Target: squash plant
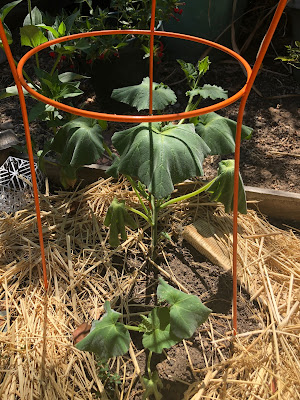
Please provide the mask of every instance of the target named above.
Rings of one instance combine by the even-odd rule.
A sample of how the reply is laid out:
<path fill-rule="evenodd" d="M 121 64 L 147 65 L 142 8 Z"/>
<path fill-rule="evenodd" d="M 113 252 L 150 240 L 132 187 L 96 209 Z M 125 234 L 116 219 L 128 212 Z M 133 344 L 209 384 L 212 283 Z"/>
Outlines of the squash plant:
<path fill-rule="evenodd" d="M 202 163 L 208 154 L 218 154 L 223 156 L 235 152 L 235 143 L 236 123 L 213 112 L 188 120 L 181 120 L 174 123 L 157 122 L 153 123 L 143 123 L 125 130 L 115 133 L 112 138 L 112 142 L 119 155 L 115 159 L 108 173 L 116 177 L 121 174 L 127 177 L 139 199 L 143 211 L 138 210 L 122 205 L 115 199 L 109 207 L 104 224 L 110 227 L 110 244 L 116 247 L 119 243 L 119 233 L 122 239 L 126 238 L 125 226 L 134 227 L 133 220 L 129 218 L 128 211 L 136 213 L 147 221 L 151 227 L 152 249 L 152 256 L 154 256 L 158 240 L 158 234 L 157 229 L 159 212 L 166 207 L 174 203 L 187 199 L 204 191 L 211 193 L 211 200 L 224 203 L 226 212 L 232 211 L 233 201 L 233 182 L 234 160 L 224 160 L 220 162 L 217 177 L 196 191 L 177 198 L 170 198 L 174 189 L 174 185 L 192 177 L 203 175 Z M 201 85 L 200 80 L 209 68 L 210 63 L 208 57 L 198 62 L 196 67 L 192 64 L 179 60 L 182 69 L 186 76 L 190 89 L 186 93 L 188 98 L 186 112 L 197 108 L 202 99 L 210 98 L 214 100 L 218 98 L 227 99 L 227 93 L 221 87 L 207 84 Z M 113 90 L 112 98 L 133 106 L 139 111 L 149 107 L 149 78 L 144 78 L 142 84 Z M 176 95 L 170 88 L 163 84 L 153 83 L 153 110 L 160 112 L 168 105 L 176 103 Z M 239 199 L 239 209 L 240 213 L 246 213 L 246 200 L 242 180 L 240 176 Z M 250 138 L 252 131 L 250 127 L 242 126 L 242 139 Z"/>
<path fill-rule="evenodd" d="M 93 352 L 100 360 L 103 365 L 110 358 L 123 355 L 129 350 L 130 340 L 131 340 L 129 331 L 137 331 L 143 334 L 142 345 L 149 351 L 147 363 L 147 369 L 148 377 L 143 378 L 146 390 L 143 398 L 145 399 L 152 395 L 158 400 L 162 399 L 162 395 L 159 391 L 162 387 L 162 383 L 157 372 L 151 370 L 151 358 L 153 352 L 161 354 L 164 349 L 168 349 L 183 340 L 191 337 L 195 332 L 198 327 L 206 321 L 211 311 L 210 309 L 203 305 L 197 296 L 184 293 L 174 288 L 160 278 L 157 290 L 157 297 L 160 305 L 152 309 L 148 316 L 140 315 L 142 321 L 138 326 L 134 325 L 128 325 L 118 322 L 122 315 L 111 309 L 110 302 L 106 301 L 104 305 L 105 313 L 100 320 L 93 321 L 90 333 L 76 345 L 79 350 Z"/>

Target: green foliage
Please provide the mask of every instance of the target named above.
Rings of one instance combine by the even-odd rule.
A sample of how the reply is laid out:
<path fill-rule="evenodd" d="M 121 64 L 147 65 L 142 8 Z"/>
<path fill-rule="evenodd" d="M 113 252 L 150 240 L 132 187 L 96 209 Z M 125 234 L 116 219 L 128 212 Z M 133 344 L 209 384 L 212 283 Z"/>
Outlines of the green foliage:
<path fill-rule="evenodd" d="M 193 64 L 186 62 L 182 60 L 177 60 L 177 61 L 180 65 L 187 79 L 189 86 L 193 89 L 196 85 L 197 87 L 199 81 L 208 70 L 209 68 L 210 62 L 208 56 L 203 59 L 198 61 L 197 65 L 197 69 Z"/>
<path fill-rule="evenodd" d="M 112 373 L 109 368 L 109 367 L 106 363 L 106 361 L 102 361 L 100 360 L 98 361 L 97 362 L 97 373 L 100 380 L 103 384 L 107 393 L 113 395 L 115 391 L 116 386 L 120 385 L 121 383 L 120 375 L 116 373 Z M 97 392 L 96 395 L 97 397 L 101 398 L 100 392 Z"/>
<path fill-rule="evenodd" d="M 111 310 L 110 304 L 107 300 L 104 305 L 105 313 L 99 322 L 94 320 L 91 331 L 86 337 L 76 344 L 76 347 L 80 350 L 93 352 L 102 360 L 107 360 L 110 358 L 125 354 L 129 350 L 130 336 L 128 331 L 123 324 L 117 322 L 121 315 L 121 314 L 115 311 Z"/>
<path fill-rule="evenodd" d="M 143 79 L 142 83 L 138 85 L 121 88 L 113 90 L 111 97 L 116 100 L 137 108 L 138 111 L 146 109 L 149 109 L 149 93 L 150 83 L 149 76 Z M 171 104 L 175 104 L 177 99 L 175 93 L 166 85 L 153 82 L 153 110 L 163 110 L 166 106 Z"/>
<path fill-rule="evenodd" d="M 163 349 L 168 349 L 183 339 L 191 337 L 199 326 L 207 320 L 211 310 L 204 306 L 196 296 L 184 293 L 172 287 L 160 278 L 157 293 L 159 301 L 166 301 L 171 305 L 167 307 L 154 307 L 148 317 L 143 316 L 143 320 L 139 327 L 125 326 L 117 322 L 120 316 L 120 314 L 111 310 L 109 302 L 105 302 L 105 307 L 106 313 L 100 321 L 94 321 L 91 332 L 81 341 L 76 346 L 78 349 L 95 353 L 103 360 L 119 355 L 125 354 L 128 350 L 129 342 L 130 338 L 127 329 L 143 332 L 143 345 L 152 352 L 161 353 Z"/>
<path fill-rule="evenodd" d="M 127 226 L 133 229 L 137 228 L 136 222 L 134 220 L 128 213 L 125 207 L 125 201 L 119 201 L 115 198 L 112 202 L 107 212 L 106 217 L 104 221 L 104 225 L 110 227 L 110 231 L 109 242 L 112 247 L 116 247 L 120 244 L 119 235 L 120 233 L 122 240 L 126 240 L 127 236 L 125 226 Z"/>
<path fill-rule="evenodd" d="M 36 75 L 39 79 L 40 83 L 40 92 L 45 96 L 54 100 L 58 101 L 61 99 L 65 99 L 70 97 L 74 97 L 78 96 L 84 92 L 79 89 L 80 82 L 67 80 L 65 75 L 59 75 L 57 70 L 52 74 L 38 68 L 35 68 Z M 75 74 L 73 75 L 79 77 L 80 75 Z"/>
<path fill-rule="evenodd" d="M 143 333 L 143 338 L 142 342 L 144 347 L 150 351 L 147 366 L 149 378 L 144 378 L 146 390 L 144 394 L 144 399 L 154 394 L 156 400 L 163 399 L 159 391 L 162 387 L 162 383 L 156 371 L 152 373 L 150 367 L 152 352 L 162 353 L 163 349 L 168 349 L 185 338 L 192 336 L 196 330 L 208 317 L 211 310 L 204 306 L 196 296 L 184 293 L 172 287 L 160 278 L 157 290 L 157 295 L 160 301 L 168 302 L 170 306 L 161 306 L 153 308 L 148 317 L 141 315 L 143 321 L 138 327 L 129 325 L 124 325 L 117 322 L 121 314 L 111 310 L 109 302 L 105 302 L 104 307 L 106 312 L 100 321 L 94 321 L 90 333 L 75 346 L 80 350 L 94 352 L 101 360 L 101 365 L 104 365 L 109 358 L 125 354 L 129 348 L 130 338 L 128 330 L 133 330 Z"/>
<path fill-rule="evenodd" d="M 178 337 L 182 339 L 191 337 L 197 328 L 199 326 L 206 321 L 211 311 L 210 309 L 203 305 L 197 296 L 187 294 L 173 288 L 161 279 L 160 278 L 157 293 L 159 301 L 167 301 L 170 305 L 170 317 L 171 331 Z"/>
<path fill-rule="evenodd" d="M 229 213 L 229 212 L 233 210 L 233 197 L 234 175 L 234 160 L 224 160 L 219 163 L 218 176 L 214 183 L 209 187 L 208 192 L 211 193 L 211 200 L 220 202 L 224 204 L 225 208 L 225 212 Z M 238 211 L 246 215 L 247 209 L 245 192 L 241 176 L 239 174 L 239 182 L 238 205 Z"/>
<path fill-rule="evenodd" d="M 28 46 L 32 48 L 39 46 L 39 45 L 48 41 L 39 28 L 33 25 L 27 25 L 20 28 L 21 41 L 21 45 L 24 46 Z"/>
<path fill-rule="evenodd" d="M 9 45 L 12 44 L 13 41 L 11 32 L 7 25 L 4 23 L 5 18 L 10 11 L 18 4 L 23 0 L 18 0 L 5 4 L 0 10 L 0 18 L 3 25 L 4 29 L 7 39 Z M 0 47 L 3 48 L 2 40 L 0 38 Z"/>
<path fill-rule="evenodd" d="M 149 379 L 145 377 L 143 377 L 143 379 L 146 389 L 143 395 L 143 399 L 141 400 L 145 400 L 151 395 L 155 396 L 155 400 L 161 400 L 164 398 L 163 397 L 159 391 L 159 390 L 163 388 L 163 384 L 161 380 L 158 375 L 157 371 L 154 371 Z"/>
<path fill-rule="evenodd" d="M 228 98 L 227 91 L 223 90 L 221 87 L 214 85 L 206 84 L 201 87 L 191 90 L 187 92 L 187 96 L 200 96 L 204 99 L 210 98 L 214 100 L 217 99 L 226 99 Z"/>
<path fill-rule="evenodd" d="M 36 6 L 30 11 L 32 12 L 28 13 L 23 22 L 23 26 L 32 25 L 38 25 L 43 23 L 43 17 L 41 12 Z"/>
<path fill-rule="evenodd" d="M 216 155 L 224 155 L 232 153 L 235 151 L 236 122 L 227 118 L 221 116 L 216 113 L 212 112 L 212 113 L 202 115 L 197 118 L 195 127 L 196 131 L 201 137 L 211 150 L 211 154 Z M 253 129 L 243 125 L 242 128 L 242 140 L 246 139 L 250 139 Z"/>
<path fill-rule="evenodd" d="M 300 63 L 300 41 L 295 41 L 295 45 L 294 47 L 290 45 L 286 46 L 285 46 L 287 50 L 288 56 L 282 56 L 275 58 L 276 60 L 278 59 L 282 61 L 286 62 L 294 67 L 299 69 L 300 68 L 298 64 Z"/>
<path fill-rule="evenodd" d="M 143 123 L 139 125 L 121 132 L 116 132 L 112 139 L 113 144 L 118 151 L 120 155 L 117 168 L 118 172 L 138 178 L 157 199 L 161 199 L 168 196 L 173 192 L 175 184 L 194 176 L 203 175 L 202 163 L 206 155 L 209 154 L 209 149 L 202 139 L 197 135 L 193 124 L 175 125 L 171 124 L 164 127 L 161 123 L 153 123 L 151 127 L 148 123 Z"/>
<path fill-rule="evenodd" d="M 163 349 L 167 349 L 178 343 L 181 339 L 180 337 L 176 337 L 173 331 L 171 331 L 170 316 L 170 311 L 168 307 L 163 307 L 159 308 L 154 308 L 149 315 L 147 322 L 143 321 L 143 326 L 148 326 L 146 331 L 143 336 L 143 346 L 153 352 L 158 353 L 162 353 Z"/>

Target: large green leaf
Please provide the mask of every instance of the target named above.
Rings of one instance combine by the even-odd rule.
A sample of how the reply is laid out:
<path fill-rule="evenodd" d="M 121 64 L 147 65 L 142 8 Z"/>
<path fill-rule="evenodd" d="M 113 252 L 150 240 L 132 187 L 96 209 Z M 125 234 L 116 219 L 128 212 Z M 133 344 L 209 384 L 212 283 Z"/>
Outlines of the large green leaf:
<path fill-rule="evenodd" d="M 43 19 L 41 11 L 36 6 L 32 9 L 31 13 L 28 13 L 24 20 L 23 25 L 24 26 L 31 25 L 35 25 L 35 26 L 43 23 Z"/>
<path fill-rule="evenodd" d="M 129 350 L 130 336 L 123 324 L 117 322 L 121 314 L 111 310 L 110 303 L 106 300 L 104 307 L 106 312 L 100 321 L 93 321 L 91 332 L 86 337 L 76 344 L 76 347 L 80 350 L 93 352 L 98 355 L 101 360 L 107 360 L 110 358 L 125 354 Z"/>
<path fill-rule="evenodd" d="M 211 193 L 211 200 L 220 202 L 224 204 L 225 208 L 225 212 L 229 213 L 229 212 L 233 210 L 233 199 L 234 177 L 234 160 L 224 160 L 219 163 L 218 176 L 214 183 L 209 187 L 208 192 Z M 241 177 L 239 174 L 239 181 L 238 204 L 238 211 L 246 215 L 247 211 L 246 197 L 243 182 Z"/>
<path fill-rule="evenodd" d="M 235 151 L 236 122 L 227 118 L 221 116 L 216 113 L 212 112 L 198 117 L 198 123 L 195 128 L 197 133 L 199 134 L 211 150 L 211 154 L 224 155 L 232 153 Z M 242 139 L 250 139 L 253 129 L 247 126 L 243 125 L 242 128 Z"/>
<path fill-rule="evenodd" d="M 142 84 L 117 89 L 113 90 L 111 97 L 115 100 L 125 103 L 137 108 L 138 111 L 150 108 L 149 107 L 149 92 L 150 82 L 149 77 L 143 79 Z M 163 84 L 158 84 L 153 81 L 153 110 L 163 110 L 167 105 L 175 103 L 177 99 L 175 93 L 167 86 Z"/>
<path fill-rule="evenodd" d="M 8 13 L 18 4 L 23 0 L 18 0 L 13 2 L 5 4 L 0 10 L 0 18 L 2 22 L 6 37 L 9 45 L 13 43 L 12 35 L 10 30 L 6 24 L 5 25 L 4 20 Z M 1 38 L 0 39 L 0 47 L 3 48 L 3 46 Z"/>
<path fill-rule="evenodd" d="M 202 163 L 205 157 L 209 152 L 209 148 L 195 131 L 194 124 L 169 125 L 163 128 L 161 123 L 152 123 L 152 129 L 150 124 L 144 123 L 121 132 L 116 132 L 112 139 L 113 144 L 118 151 L 120 155 L 117 168 L 119 173 L 127 174 L 140 180 L 157 199 L 167 197 L 174 191 L 174 184 L 184 181 L 186 179 L 203 174 Z"/>
<path fill-rule="evenodd" d="M 103 138 L 101 134 L 102 129 L 96 120 L 82 117 L 78 117 L 62 126 L 62 127 L 55 136 L 52 142 L 51 149 L 61 154 L 61 165 L 70 165 L 74 168 L 78 168 L 86 164 L 91 164 L 100 158 L 104 152 L 103 142 Z"/>
<path fill-rule="evenodd" d="M 23 0 L 18 0 L 16 1 L 15 1 L 8 3 L 1 8 L 0 11 L 0 17 L 2 22 L 3 22 L 7 14 L 18 4 Z"/>
<path fill-rule="evenodd" d="M 162 353 L 163 349 L 171 347 L 180 341 L 181 339 L 175 336 L 174 332 L 171 332 L 170 319 L 170 313 L 169 308 L 165 307 L 159 308 L 154 308 L 149 315 L 147 319 L 149 324 L 153 329 L 144 333 L 143 338 L 143 346 L 156 353 Z"/>
<path fill-rule="evenodd" d="M 172 287 L 161 279 L 160 278 L 157 290 L 157 296 L 160 301 L 166 301 L 171 305 L 170 310 L 170 322 L 171 332 L 181 339 L 187 338 L 191 337 L 199 326 L 206 321 L 211 311 L 210 309 L 203 305 L 197 296 L 184 293 Z"/>
<path fill-rule="evenodd" d="M 34 48 L 41 44 L 46 42 L 48 41 L 47 39 L 40 30 L 39 28 L 33 25 L 27 25 L 20 28 L 21 41 L 21 45 L 24 46 L 28 46 Z"/>
<path fill-rule="evenodd" d="M 199 87 L 190 91 L 189 90 L 186 94 L 189 96 L 201 96 L 203 99 L 210 98 L 214 100 L 217 99 L 226 99 L 228 98 L 227 91 L 226 91 L 220 87 L 215 85 L 205 84 L 203 87 Z"/>
<path fill-rule="evenodd" d="M 138 228 L 133 218 L 129 215 L 125 205 L 125 201 L 119 201 L 115 198 L 108 209 L 104 222 L 104 226 L 110 226 L 110 233 L 109 242 L 112 247 L 116 247 L 120 244 L 119 235 L 120 233 L 122 240 L 126 240 L 127 236 L 125 226 L 128 226 L 134 229 Z"/>

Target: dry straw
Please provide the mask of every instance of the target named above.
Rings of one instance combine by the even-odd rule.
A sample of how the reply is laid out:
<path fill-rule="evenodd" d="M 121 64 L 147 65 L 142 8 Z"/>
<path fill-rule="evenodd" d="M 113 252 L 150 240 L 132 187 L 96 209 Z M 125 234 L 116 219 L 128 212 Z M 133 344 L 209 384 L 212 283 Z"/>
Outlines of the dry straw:
<path fill-rule="evenodd" d="M 125 199 L 131 205 L 137 204 L 137 199 L 125 181 L 114 184 L 108 179 L 99 181 L 81 190 L 73 192 L 61 192 L 54 196 L 42 196 L 41 204 L 44 235 L 50 285 L 46 297 L 42 287 L 41 265 L 35 214 L 32 207 L 12 215 L 3 215 L 0 220 L 0 311 L 2 316 L 0 320 L 0 398 L 7 400 L 19 399 L 80 400 L 93 399 L 98 391 L 101 399 L 108 399 L 104 385 L 97 373 L 94 356 L 80 352 L 72 345 L 72 332 L 82 322 L 100 318 L 105 300 L 110 300 L 124 312 L 126 321 L 133 315 L 128 315 L 128 305 L 136 280 L 146 283 L 147 277 L 144 271 L 143 254 L 147 254 L 149 239 L 142 220 L 138 232 L 129 231 L 128 240 L 113 251 L 107 243 L 107 229 L 102 226 L 107 208 L 114 197 Z M 260 329 L 240 334 L 233 343 L 234 350 L 229 358 L 223 357 L 222 348 L 232 340 L 228 321 L 228 334 L 220 336 L 214 316 L 204 326 L 211 340 L 209 344 L 219 356 L 220 362 L 216 364 L 206 356 L 204 340 L 198 332 L 206 367 L 201 370 L 194 369 L 197 362 L 189 351 L 188 342 L 184 343 L 190 368 L 194 377 L 194 383 L 186 382 L 185 400 L 208 399 L 300 399 L 300 347 L 299 343 L 300 323 L 299 310 L 300 292 L 300 239 L 291 232 L 284 232 L 272 226 L 251 210 L 248 215 L 239 217 L 239 279 L 259 305 L 258 317 L 262 323 Z M 162 215 L 161 223 L 166 231 L 180 233 L 186 225 L 200 218 L 210 224 L 219 247 L 227 249 L 226 257 L 230 257 L 232 242 L 232 220 L 218 207 L 207 202 L 206 197 L 198 197 L 187 203 L 172 207 Z M 144 355 L 132 343 L 128 355 L 110 361 L 110 367 L 120 375 L 121 384 L 116 392 L 117 398 L 124 400 L 139 398 L 143 393 L 142 368 L 138 360 Z M 160 273 L 182 290 L 188 291 L 172 272 L 153 263 Z M 144 299 L 147 291 L 142 290 L 134 296 Z M 126 268 L 127 256 L 133 260 L 131 269 Z"/>

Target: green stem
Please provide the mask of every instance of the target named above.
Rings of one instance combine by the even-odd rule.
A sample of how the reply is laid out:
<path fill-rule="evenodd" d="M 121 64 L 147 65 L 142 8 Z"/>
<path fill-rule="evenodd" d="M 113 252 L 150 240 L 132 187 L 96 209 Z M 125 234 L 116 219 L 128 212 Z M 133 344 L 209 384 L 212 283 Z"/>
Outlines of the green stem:
<path fill-rule="evenodd" d="M 152 379 L 151 362 L 151 360 L 153 352 L 151 351 L 149 351 L 149 354 L 147 362 L 147 370 L 149 378 L 150 379 Z"/>
<path fill-rule="evenodd" d="M 137 326 L 125 325 L 124 323 L 124 327 L 128 330 L 140 332 L 144 332 L 145 331 L 141 328 Z"/>
<path fill-rule="evenodd" d="M 62 56 L 62 54 L 59 54 L 57 57 L 55 62 L 51 70 L 50 75 L 52 76 Z"/>
<path fill-rule="evenodd" d="M 113 154 L 109 147 L 108 146 L 105 142 L 103 142 L 103 146 L 109 157 L 112 158 Z"/>
<path fill-rule="evenodd" d="M 27 0 L 28 7 L 28 11 L 30 19 L 31 26 L 32 24 L 33 26 L 32 13 L 32 9 L 31 0 Z"/>
<path fill-rule="evenodd" d="M 218 177 L 215 178 L 207 184 L 199 189 L 195 191 L 179 197 L 174 198 L 160 205 L 160 209 L 164 208 L 172 204 L 174 204 L 178 202 L 186 200 L 199 194 L 207 190 L 215 181 Z"/>
<path fill-rule="evenodd" d="M 23 74 L 27 81 L 30 83 L 38 90 L 39 88 L 31 79 L 28 75 L 25 70 L 23 70 Z M 14 58 L 13 60 L 17 68 L 18 64 L 17 62 Z"/>
<path fill-rule="evenodd" d="M 190 95 L 185 111 L 186 112 L 190 111 L 190 107 L 192 103 L 192 101 L 194 97 L 194 95 Z M 204 75 L 200 74 L 202 75 L 199 74 L 197 79 L 192 89 L 190 90 L 193 90 L 197 88 L 199 83 L 200 77 L 201 77 Z M 196 106 L 198 106 L 201 100 L 201 97 L 197 100 Z M 182 119 L 178 124 L 178 125 L 182 124 L 185 120 L 186 119 Z"/>
<path fill-rule="evenodd" d="M 130 176 L 126 175 L 125 176 L 128 181 L 129 181 L 135 192 L 144 210 L 146 215 L 147 215 L 148 221 L 151 225 L 151 219 L 149 217 L 149 211 L 146 206 L 142 199 L 134 181 Z"/>
<path fill-rule="evenodd" d="M 151 234 L 151 247 L 152 245 L 151 253 L 152 259 L 155 260 L 156 256 L 156 248 L 158 240 L 157 231 L 158 220 L 158 216 L 159 206 L 157 206 L 155 201 L 155 197 L 151 194 L 151 199 L 152 215 Z"/>
<path fill-rule="evenodd" d="M 129 206 L 126 206 L 126 207 L 128 210 L 133 212 L 137 214 L 147 221 L 151 226 L 151 219 L 146 215 L 140 211 L 133 208 Z"/>

